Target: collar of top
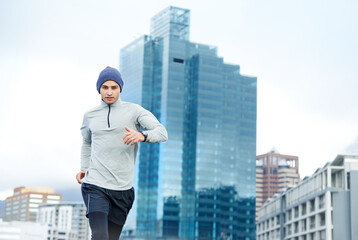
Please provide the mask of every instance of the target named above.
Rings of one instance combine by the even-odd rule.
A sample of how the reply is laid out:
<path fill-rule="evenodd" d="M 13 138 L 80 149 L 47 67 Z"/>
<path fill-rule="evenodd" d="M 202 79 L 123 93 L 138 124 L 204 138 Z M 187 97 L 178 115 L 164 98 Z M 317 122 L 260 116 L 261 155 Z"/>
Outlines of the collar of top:
<path fill-rule="evenodd" d="M 121 104 L 121 100 L 119 98 L 117 101 L 111 104 L 107 104 L 104 100 L 101 100 L 101 105 L 105 106 L 109 106 L 110 105 L 112 107 L 119 106 Z"/>

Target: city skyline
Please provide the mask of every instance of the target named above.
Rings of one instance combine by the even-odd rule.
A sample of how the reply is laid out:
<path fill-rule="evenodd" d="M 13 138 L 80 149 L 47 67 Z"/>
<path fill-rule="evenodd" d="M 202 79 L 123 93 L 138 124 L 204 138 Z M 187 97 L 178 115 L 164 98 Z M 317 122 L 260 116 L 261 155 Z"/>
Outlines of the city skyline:
<path fill-rule="evenodd" d="M 300 156 L 300 172 L 303 177 L 312 173 L 326 162 L 332 161 L 337 154 L 341 153 L 357 140 L 358 118 L 356 111 L 358 102 L 355 92 L 358 74 L 354 64 L 357 60 L 357 18 L 354 14 L 358 6 L 355 1 L 319 1 L 314 3 L 307 1 L 294 2 L 276 1 L 269 3 L 262 1 L 241 2 L 229 1 L 217 7 L 216 1 L 175 1 L 156 3 L 141 2 L 141 9 L 137 3 L 118 3 L 110 0 L 100 4 L 92 2 L 77 2 L 47 3 L 43 1 L 0 1 L 0 49 L 2 53 L 0 57 L 0 115 L 0 159 L 2 167 L 0 171 L 0 199 L 4 199 L 13 188 L 23 185 L 44 185 L 43 181 L 57 189 L 78 187 L 74 177 L 80 166 L 79 154 L 81 141 L 80 128 L 83 112 L 100 102 L 94 86 L 100 69 L 108 65 L 118 67 L 119 49 L 127 45 L 140 35 L 148 33 L 148 20 L 152 15 L 170 5 L 186 8 L 192 11 L 190 41 L 218 46 L 219 56 L 223 56 L 225 62 L 240 63 L 242 74 L 258 76 L 257 155 L 267 152 L 274 146 L 282 153 Z"/>

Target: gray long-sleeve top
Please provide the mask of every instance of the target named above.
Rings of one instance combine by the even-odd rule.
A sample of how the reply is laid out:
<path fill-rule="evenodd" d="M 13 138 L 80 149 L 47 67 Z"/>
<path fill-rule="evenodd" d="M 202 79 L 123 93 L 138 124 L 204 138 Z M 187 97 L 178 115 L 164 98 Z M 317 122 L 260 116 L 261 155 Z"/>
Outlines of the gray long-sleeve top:
<path fill-rule="evenodd" d="M 125 102 L 118 100 L 115 103 L 108 105 L 104 101 L 98 106 L 85 113 L 81 130 L 83 141 L 81 155 L 81 170 L 87 169 L 84 182 L 96 185 L 107 189 L 116 190 L 126 190 L 131 188 L 133 184 L 134 166 L 139 144 L 129 145 L 124 144 L 123 137 L 127 132 L 125 126 L 133 130 L 140 131 L 141 126 L 148 134 L 146 142 L 150 143 L 166 141 L 168 137 L 166 129 L 159 122 L 152 113 L 137 104 Z"/>

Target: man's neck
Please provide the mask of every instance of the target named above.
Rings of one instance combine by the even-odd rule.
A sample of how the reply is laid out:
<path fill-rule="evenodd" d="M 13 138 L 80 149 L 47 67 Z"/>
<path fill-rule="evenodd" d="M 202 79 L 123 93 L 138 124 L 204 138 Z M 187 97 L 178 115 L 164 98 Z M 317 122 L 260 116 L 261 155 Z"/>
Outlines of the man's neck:
<path fill-rule="evenodd" d="M 102 98 L 101 102 L 101 105 L 107 105 L 114 106 L 118 106 L 121 102 L 120 98 L 117 98 L 119 99 L 112 103 L 106 103 Z"/>

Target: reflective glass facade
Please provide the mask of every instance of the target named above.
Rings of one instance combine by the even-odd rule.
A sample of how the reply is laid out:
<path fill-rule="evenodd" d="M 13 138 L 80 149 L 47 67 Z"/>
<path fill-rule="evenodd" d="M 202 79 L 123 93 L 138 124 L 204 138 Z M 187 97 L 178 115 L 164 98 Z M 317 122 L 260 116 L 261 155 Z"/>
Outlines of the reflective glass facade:
<path fill-rule="evenodd" d="M 141 144 L 138 157 L 136 186 L 137 193 L 136 224 L 136 237 L 142 239 L 222 239 L 255 239 L 255 191 L 256 145 L 256 78 L 241 75 L 239 65 L 224 64 L 223 58 L 217 57 L 217 47 L 189 42 L 190 10 L 170 7 L 151 18 L 151 36 L 143 36 L 121 50 L 120 61 L 120 69 L 125 83 L 121 99 L 138 103 L 152 112 L 167 128 L 169 139 L 166 143 L 156 144 Z"/>

